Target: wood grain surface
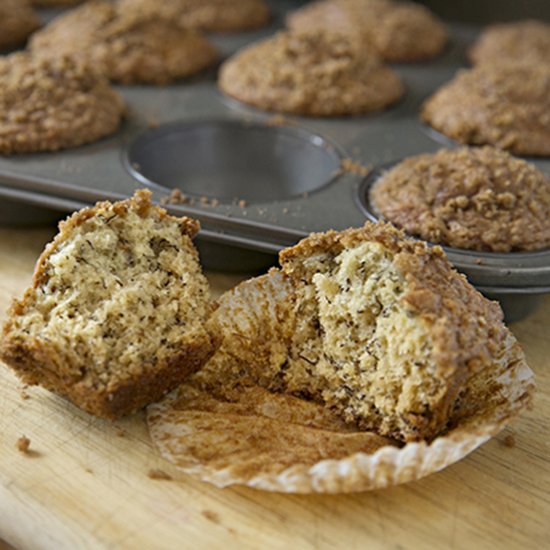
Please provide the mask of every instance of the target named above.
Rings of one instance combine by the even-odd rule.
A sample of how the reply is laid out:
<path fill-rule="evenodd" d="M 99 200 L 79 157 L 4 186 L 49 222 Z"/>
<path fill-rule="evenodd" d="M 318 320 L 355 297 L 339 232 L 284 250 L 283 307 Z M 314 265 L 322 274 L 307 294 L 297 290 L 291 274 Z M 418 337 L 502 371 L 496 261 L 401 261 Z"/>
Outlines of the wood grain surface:
<path fill-rule="evenodd" d="M 544 299 L 534 316 L 511 327 L 525 349 L 530 366 L 535 371 L 538 389 L 534 409 L 523 414 L 510 428 L 462 461 L 444 471 L 409 485 L 368 493 L 334 496 L 303 496 L 272 494 L 245 488 L 218 489 L 185 476 L 158 457 L 150 443 L 142 413 L 113 424 L 85 414 L 58 397 L 39 388 L 25 388 L 7 368 L 0 364 L 0 537 L 17 548 L 64 549 L 116 549 L 257 548 L 267 549 L 380 548 L 400 549 L 445 548 L 485 549 L 550 547 L 550 299 Z M 45 243 L 53 236 L 53 229 L 14 230 L 0 229 L 0 310 L 4 313 L 12 297 L 19 296 L 30 280 L 34 263 Z M 217 293 L 235 284 L 240 277 L 220 274 L 208 274 Z M 18 452 L 17 441 L 23 435 L 30 439 L 29 453 Z M 172 480 L 151 479 L 147 474 L 154 469 L 163 470 Z"/>

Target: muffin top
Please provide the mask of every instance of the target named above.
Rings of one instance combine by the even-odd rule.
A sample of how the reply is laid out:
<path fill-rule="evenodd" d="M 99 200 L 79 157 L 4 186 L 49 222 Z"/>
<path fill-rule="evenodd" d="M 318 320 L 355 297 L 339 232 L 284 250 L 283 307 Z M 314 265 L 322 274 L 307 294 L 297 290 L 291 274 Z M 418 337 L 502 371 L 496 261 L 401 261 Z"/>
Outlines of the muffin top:
<path fill-rule="evenodd" d="M 264 0 L 164 0 L 119 0 L 120 6 L 124 9 L 135 9 L 136 5 L 141 9 L 148 9 L 176 20 L 184 27 L 202 30 L 208 32 L 235 32 L 259 28 L 268 24 L 270 17 L 270 11 Z"/>
<path fill-rule="evenodd" d="M 550 155 L 550 65 L 535 64 L 506 63 L 492 66 L 484 64 L 477 66 L 473 69 L 460 71 L 455 78 L 438 90 L 423 104 L 421 118 L 437 130 L 461 143 L 476 145 L 493 145 L 519 155 L 529 155 L 546 156 Z"/>
<path fill-rule="evenodd" d="M 374 51 L 360 46 L 356 41 L 341 34 L 318 32 L 290 32 L 279 33 L 265 40 L 247 47 L 228 60 L 221 68 L 219 80 L 220 88 L 227 94 L 239 100 L 262 109 L 314 116 L 333 116 L 363 113 L 382 109 L 399 99 L 404 91 L 402 83 L 394 72 L 382 64 Z"/>
<path fill-rule="evenodd" d="M 28 36 L 40 26 L 40 22 L 36 14 L 27 0 L 2 0 L 0 3 L 0 49 L 5 49 L 19 46 L 24 43 Z"/>
<path fill-rule="evenodd" d="M 550 24 L 536 20 L 526 20 L 511 23 L 490 25 L 483 31 L 469 52 L 470 61 L 475 64 L 486 63 L 494 63 L 516 61 L 550 64 Z"/>
<path fill-rule="evenodd" d="M 216 49 L 198 32 L 181 27 L 178 23 L 137 5 L 131 9 L 101 0 L 93 0 L 60 16 L 42 30 L 34 35 L 29 45 L 34 54 L 50 57 L 65 54 L 75 55 L 89 60 L 112 80 L 126 84 L 145 83 L 164 84 L 200 71 L 217 60 Z"/>
<path fill-rule="evenodd" d="M 107 79 L 85 63 L 70 57 L 61 57 L 54 59 L 38 58 L 26 53 L 16 53 L 0 59 L 0 154 L 6 154 L 56 150 L 92 142 L 115 131 L 121 122 L 124 109 L 123 101 L 111 87 Z"/>
<path fill-rule="evenodd" d="M 294 30 L 309 31 L 319 30 L 338 31 L 354 36 L 370 44 L 385 61 L 405 62 L 421 60 L 435 56 L 441 51 L 448 39 L 448 35 L 443 23 L 425 7 L 411 2 L 396 2 L 388 0 L 318 0 L 290 14 L 287 20 L 288 27 Z"/>
<path fill-rule="evenodd" d="M 410 234 L 432 242 L 458 248 L 490 252 L 534 251 L 550 247 L 550 179 L 532 165 L 503 151 L 487 146 L 480 148 L 462 148 L 455 150 L 441 150 L 434 154 L 424 154 L 406 159 L 384 174 L 371 190 L 370 198 L 375 208 L 385 218 Z"/>

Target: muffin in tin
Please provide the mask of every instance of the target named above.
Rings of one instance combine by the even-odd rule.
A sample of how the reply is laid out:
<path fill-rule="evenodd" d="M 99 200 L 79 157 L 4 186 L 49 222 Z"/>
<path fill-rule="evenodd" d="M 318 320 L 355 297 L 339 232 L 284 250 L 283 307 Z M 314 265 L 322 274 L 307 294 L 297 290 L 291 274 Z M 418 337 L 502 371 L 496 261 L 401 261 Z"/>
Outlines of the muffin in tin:
<path fill-rule="evenodd" d="M 310 32 L 289 32 L 279 33 L 263 41 L 251 45 L 240 51 L 222 65 L 219 77 L 219 86 L 226 94 L 245 103 L 261 109 L 310 116 L 336 116 L 360 114 L 381 110 L 396 102 L 404 94 L 404 87 L 396 73 L 382 63 L 376 53 L 367 47 L 362 47 L 353 39 L 338 33 Z"/>
<path fill-rule="evenodd" d="M 535 63 L 550 64 L 550 23 L 536 20 L 524 20 L 516 22 L 490 25 L 483 31 L 468 53 L 469 60 L 474 64 L 488 63 L 492 64 L 513 61 Z"/>
<path fill-rule="evenodd" d="M 479 148 L 444 149 L 434 154 L 424 154 L 407 158 L 385 173 L 371 188 L 370 200 L 376 211 L 409 234 L 431 242 L 457 248 L 485 252 L 526 252 L 550 248 L 550 179 L 533 165 L 495 148 L 487 146 Z"/>
<path fill-rule="evenodd" d="M 550 156 L 550 65 L 506 62 L 502 64 L 492 65 L 483 64 L 472 69 L 460 71 L 451 81 L 444 85 L 426 100 L 421 110 L 421 119 L 443 134 L 463 144 L 478 145 L 492 145 L 522 156 Z"/>
<path fill-rule="evenodd" d="M 4 50 L 23 45 L 30 34 L 40 27 L 40 22 L 36 14 L 27 0 L 3 0 L 0 3 L 0 50 Z"/>
<path fill-rule="evenodd" d="M 216 62 L 218 55 L 213 45 L 197 31 L 183 28 L 176 22 L 138 7 L 130 9 L 101 0 L 96 0 L 85 4 L 60 16 L 42 30 L 34 35 L 30 43 L 31 50 L 37 55 L 52 57 L 64 54 L 70 54 L 89 60 L 111 80 L 125 84 L 148 83 L 161 85 L 197 73 Z"/>
<path fill-rule="evenodd" d="M 35 57 L 27 53 L 15 53 L 0 59 L 0 154 L 27 153 L 65 149 L 93 142 L 116 131 L 120 125 L 125 108 L 122 99 L 112 88 L 106 78 L 81 60 L 63 56 L 53 59 Z"/>
<path fill-rule="evenodd" d="M 154 0 L 120 0 L 119 4 L 125 9 L 133 9 L 137 8 L 151 10 L 178 21 L 182 26 L 209 32 L 237 32 L 256 29 L 266 26 L 270 19 L 270 11 L 264 0 Z"/>
<path fill-rule="evenodd" d="M 371 45 L 386 62 L 412 62 L 432 58 L 441 52 L 448 40 L 448 33 L 442 22 L 425 7 L 411 2 L 396 2 L 388 0 L 320 0 L 307 5 L 287 16 L 287 25 L 290 29 L 304 31 L 324 30 L 329 31 L 339 31 L 355 37 Z"/>

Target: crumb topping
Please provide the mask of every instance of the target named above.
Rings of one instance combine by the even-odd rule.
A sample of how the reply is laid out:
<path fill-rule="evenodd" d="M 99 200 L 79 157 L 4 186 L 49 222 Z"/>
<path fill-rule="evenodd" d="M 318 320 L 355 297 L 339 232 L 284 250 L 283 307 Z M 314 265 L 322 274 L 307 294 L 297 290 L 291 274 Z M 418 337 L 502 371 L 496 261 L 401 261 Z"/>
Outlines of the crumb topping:
<path fill-rule="evenodd" d="M 356 38 L 374 48 L 384 60 L 396 62 L 414 61 L 433 57 L 441 51 L 448 39 L 446 28 L 440 20 L 424 6 L 410 2 L 397 2 L 386 0 L 321 0 L 311 3 L 290 14 L 287 19 L 287 24 L 290 29 L 298 31 L 309 31 L 320 30 L 333 32 L 337 31 Z"/>
<path fill-rule="evenodd" d="M 0 153 L 7 154 L 40 151 L 53 151 L 64 148 L 73 147 L 97 140 L 116 131 L 121 121 L 124 106 L 121 98 L 110 86 L 107 80 L 87 64 L 65 56 L 54 59 L 40 59 L 25 53 L 16 53 L 0 59 Z"/>
<path fill-rule="evenodd" d="M 423 104 L 421 118 L 437 130 L 461 143 L 477 145 L 489 144 L 519 155 L 550 155 L 550 65 L 541 64 L 535 65 L 529 64 L 508 63 L 496 65 L 481 65 L 469 70 L 461 70 L 455 78 L 438 90 Z"/>
<path fill-rule="evenodd" d="M 550 57 L 550 23 L 536 20 L 526 20 L 517 22 L 489 25 L 481 34 L 476 42 L 468 52 L 470 60 L 475 64 L 488 63 L 492 64 L 512 61 L 547 64 Z"/>
<path fill-rule="evenodd" d="M 354 41 L 342 35 L 317 32 L 281 32 L 272 37 L 243 49 L 222 66 L 219 79 L 220 88 L 230 96 L 263 109 L 308 115 L 331 116 L 362 113 L 382 109 L 398 100 L 404 92 L 402 83 L 394 72 L 380 63 L 377 55 L 368 48 L 361 47 Z"/>
<path fill-rule="evenodd" d="M 268 23 L 270 16 L 269 8 L 263 0 L 240 0 L 236 2 L 232 0 L 163 0 L 159 2 L 155 0 L 120 0 L 121 9 L 137 9 L 148 10 L 173 20 L 177 20 L 182 27 L 214 32 L 232 32 L 259 28 L 264 26 Z"/>
<path fill-rule="evenodd" d="M 550 247 L 550 180 L 534 166 L 503 151 L 488 146 L 480 148 L 463 148 L 456 150 L 442 150 L 435 154 L 425 154 L 406 159 L 383 175 L 371 190 L 371 199 L 377 211 L 390 221 L 410 234 L 432 242 L 454 247 L 480 251 L 506 252 L 539 250 Z"/>
<path fill-rule="evenodd" d="M 192 30 L 180 27 L 176 22 L 145 9 L 141 9 L 139 5 L 126 7 L 101 0 L 93 0 L 60 16 L 33 37 L 29 45 L 34 53 L 44 56 L 56 56 L 60 54 L 71 54 L 89 60 L 110 79 L 125 84 L 145 83 L 164 84 L 197 72 L 214 63 L 217 58 L 216 50 L 203 36 Z"/>

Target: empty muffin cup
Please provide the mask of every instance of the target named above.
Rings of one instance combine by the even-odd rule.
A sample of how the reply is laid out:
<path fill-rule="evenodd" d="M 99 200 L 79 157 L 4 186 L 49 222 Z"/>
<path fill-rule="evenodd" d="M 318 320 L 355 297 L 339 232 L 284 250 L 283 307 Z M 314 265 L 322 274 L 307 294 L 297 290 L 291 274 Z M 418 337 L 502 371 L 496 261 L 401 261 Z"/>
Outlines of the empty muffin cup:
<path fill-rule="evenodd" d="M 335 147 L 324 138 L 301 128 L 272 126 L 259 123 L 228 120 L 204 120 L 172 123 L 147 131 L 135 139 L 127 149 L 124 161 L 127 168 L 134 178 L 146 185 L 179 190 L 186 195 L 194 197 L 205 197 L 223 202 L 239 200 L 258 203 L 289 199 L 313 192 L 330 183 L 337 175 L 342 157 Z"/>

